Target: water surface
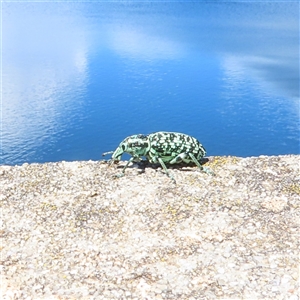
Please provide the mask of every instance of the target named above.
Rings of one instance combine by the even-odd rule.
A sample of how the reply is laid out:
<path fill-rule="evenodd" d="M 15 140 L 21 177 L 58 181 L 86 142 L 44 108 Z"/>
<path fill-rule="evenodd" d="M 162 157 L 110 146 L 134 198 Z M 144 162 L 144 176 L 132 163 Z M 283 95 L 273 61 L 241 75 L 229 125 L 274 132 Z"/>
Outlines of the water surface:
<path fill-rule="evenodd" d="M 114 150 L 122 139 L 129 135 L 139 133 L 149 133 L 162 130 L 183 132 L 197 137 L 207 149 L 208 155 L 229 155 L 246 156 L 292 154 L 299 154 L 299 3 L 295 2 L 163 2 L 125 2 L 2 2 L 2 118 L 1 163 L 14 165 L 29 162 L 42 162 L 66 160 L 100 160 L 102 152 Z"/>

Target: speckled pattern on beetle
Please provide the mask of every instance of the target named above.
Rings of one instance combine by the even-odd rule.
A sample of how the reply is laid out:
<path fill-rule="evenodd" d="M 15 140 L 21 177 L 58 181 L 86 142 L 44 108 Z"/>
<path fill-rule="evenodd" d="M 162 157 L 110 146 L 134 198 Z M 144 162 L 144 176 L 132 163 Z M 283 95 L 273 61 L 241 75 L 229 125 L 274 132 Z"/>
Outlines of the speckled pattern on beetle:
<path fill-rule="evenodd" d="M 186 134 L 180 133 L 159 131 L 161 132 L 156 132 L 146 135 L 142 134 L 132 135 L 124 139 L 120 144 L 115 151 L 103 153 L 103 156 L 112 153 L 112 157 L 110 161 L 110 164 L 121 159 L 122 153 L 127 153 L 132 156 L 125 166 L 120 174 L 116 175 L 118 177 L 124 176 L 125 170 L 128 166 L 130 162 L 140 162 L 144 156 L 150 163 L 160 163 L 166 174 L 175 182 L 174 177 L 169 172 L 165 164 L 173 164 L 184 163 L 188 164 L 192 162 L 198 166 L 200 170 L 208 173 L 213 174 L 210 170 L 204 167 L 200 164 L 200 160 L 205 156 L 206 150 L 199 141 L 195 138 Z"/>

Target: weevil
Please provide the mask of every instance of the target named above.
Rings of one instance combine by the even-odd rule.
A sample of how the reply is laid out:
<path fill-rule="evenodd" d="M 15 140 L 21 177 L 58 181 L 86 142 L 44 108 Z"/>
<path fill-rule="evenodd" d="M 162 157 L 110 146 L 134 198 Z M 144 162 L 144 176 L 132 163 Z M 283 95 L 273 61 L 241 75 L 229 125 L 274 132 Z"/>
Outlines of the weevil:
<path fill-rule="evenodd" d="M 206 150 L 199 141 L 195 138 L 186 134 L 174 132 L 167 132 L 162 131 L 156 132 L 147 135 L 143 134 L 132 135 L 124 139 L 119 145 L 116 150 L 104 153 L 101 155 L 113 154 L 109 164 L 120 161 L 122 154 L 127 153 L 132 156 L 124 167 L 121 173 L 115 176 L 120 177 L 125 175 L 125 170 L 128 166 L 130 162 L 138 162 L 142 161 L 142 157 L 144 157 L 151 163 L 159 163 L 162 167 L 167 175 L 176 183 L 174 178 L 167 169 L 165 163 L 170 164 L 187 163 L 185 164 L 193 163 L 197 165 L 201 171 L 212 174 L 214 173 L 201 165 L 200 160 L 206 155 Z"/>

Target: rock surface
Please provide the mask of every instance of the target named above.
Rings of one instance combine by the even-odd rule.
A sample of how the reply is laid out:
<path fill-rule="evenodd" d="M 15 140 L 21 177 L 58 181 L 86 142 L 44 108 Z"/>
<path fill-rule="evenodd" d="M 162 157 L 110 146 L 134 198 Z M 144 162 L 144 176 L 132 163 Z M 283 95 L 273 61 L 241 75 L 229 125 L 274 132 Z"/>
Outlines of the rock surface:
<path fill-rule="evenodd" d="M 109 167 L 104 161 L 66 162 L 39 164 L 24 164 L 20 166 L 0 166 L 1 202 L 2 217 L 0 222 L 1 242 L 1 281 L 2 299 L 286 299 L 299 300 L 299 256 L 300 184 L 299 155 L 265 156 L 245 158 L 231 157 L 211 157 L 205 165 L 215 172 L 215 176 L 202 173 L 195 167 L 169 168 L 177 182 L 176 186 L 160 169 L 148 165 L 143 167 L 135 165 L 127 169 L 125 178 L 113 179 L 113 175 L 121 171 L 117 164 Z"/>

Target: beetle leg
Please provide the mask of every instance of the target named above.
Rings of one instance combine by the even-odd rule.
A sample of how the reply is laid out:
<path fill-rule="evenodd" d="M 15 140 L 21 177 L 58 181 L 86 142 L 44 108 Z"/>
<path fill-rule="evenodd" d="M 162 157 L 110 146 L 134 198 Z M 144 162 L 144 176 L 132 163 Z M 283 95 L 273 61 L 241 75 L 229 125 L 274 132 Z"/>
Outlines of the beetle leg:
<path fill-rule="evenodd" d="M 132 157 L 131 157 L 126 164 L 122 170 L 121 173 L 115 175 L 113 176 L 119 178 L 124 176 L 125 174 L 125 170 L 128 166 L 131 161 L 132 161 Z"/>
<path fill-rule="evenodd" d="M 189 153 L 189 155 L 193 161 L 199 168 L 202 172 L 203 171 L 208 174 L 214 175 L 214 174 L 209 168 L 205 167 L 202 166 L 192 153 Z"/>
<path fill-rule="evenodd" d="M 123 168 L 121 172 L 121 173 L 115 175 L 113 176 L 119 178 L 124 176 L 125 174 L 125 170 L 131 162 L 139 162 L 141 160 L 140 157 L 131 157 Z"/>
<path fill-rule="evenodd" d="M 185 160 L 185 158 L 187 155 L 186 153 L 182 153 L 180 154 L 174 158 L 174 159 L 169 162 L 171 164 L 176 164 L 182 162 L 182 161 L 187 162 L 189 162 Z"/>
<path fill-rule="evenodd" d="M 176 184 L 176 180 L 174 178 L 169 172 L 165 164 L 161 158 L 157 158 L 157 159 L 163 168 L 167 176 Z"/>

